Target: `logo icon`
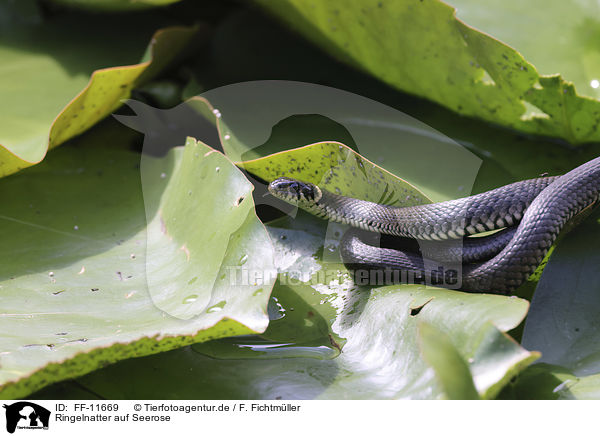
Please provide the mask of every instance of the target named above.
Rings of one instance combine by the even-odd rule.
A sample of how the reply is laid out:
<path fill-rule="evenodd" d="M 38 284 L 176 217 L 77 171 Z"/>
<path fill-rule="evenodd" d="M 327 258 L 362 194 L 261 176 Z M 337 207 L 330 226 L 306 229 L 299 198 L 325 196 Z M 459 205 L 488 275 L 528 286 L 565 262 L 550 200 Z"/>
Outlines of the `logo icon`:
<path fill-rule="evenodd" d="M 14 433 L 16 428 L 23 429 L 48 429 L 49 421 L 51 412 L 45 408 L 34 403 L 25 401 L 21 401 L 8 405 L 4 405 L 6 416 L 6 428 L 9 433 Z"/>

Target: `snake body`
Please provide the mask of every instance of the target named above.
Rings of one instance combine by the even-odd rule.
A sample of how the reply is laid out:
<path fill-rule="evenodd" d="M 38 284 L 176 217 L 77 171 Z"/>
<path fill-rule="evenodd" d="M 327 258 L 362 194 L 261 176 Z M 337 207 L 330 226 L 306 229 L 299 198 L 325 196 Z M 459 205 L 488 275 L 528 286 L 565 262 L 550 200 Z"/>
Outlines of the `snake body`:
<path fill-rule="evenodd" d="M 520 220 L 526 208 L 541 191 L 556 179 L 556 177 L 544 177 L 518 182 L 470 197 L 438 203 L 406 207 L 394 207 L 338 195 L 319 188 L 315 185 L 286 178 L 280 178 L 270 184 L 271 193 L 322 218 L 375 232 L 424 240 L 435 240 L 458 239 L 462 237 L 513 225 Z M 296 195 L 294 188 L 299 182 L 303 185 L 299 188 L 300 196 Z"/>
<path fill-rule="evenodd" d="M 440 245 L 421 250 L 426 259 L 434 259 L 436 252 L 448 253 L 448 246 L 459 254 L 444 254 L 437 260 L 462 263 L 462 290 L 508 293 L 522 284 L 541 262 L 563 227 L 572 217 L 598 201 L 600 189 L 600 156 L 561 176 L 537 178 L 514 183 L 470 197 L 443 202 L 402 208 L 383 205 L 339 195 L 321 189 L 315 185 L 288 178 L 279 178 L 270 183 L 269 190 L 275 196 L 321 217 L 368 231 L 408 237 L 428 241 L 442 241 Z M 425 275 L 423 256 L 393 249 L 376 247 L 368 243 L 358 231 L 350 231 L 341 240 L 340 251 L 344 263 L 369 269 L 405 270 Z M 462 239 L 466 236 L 507 227 L 491 237 Z"/>

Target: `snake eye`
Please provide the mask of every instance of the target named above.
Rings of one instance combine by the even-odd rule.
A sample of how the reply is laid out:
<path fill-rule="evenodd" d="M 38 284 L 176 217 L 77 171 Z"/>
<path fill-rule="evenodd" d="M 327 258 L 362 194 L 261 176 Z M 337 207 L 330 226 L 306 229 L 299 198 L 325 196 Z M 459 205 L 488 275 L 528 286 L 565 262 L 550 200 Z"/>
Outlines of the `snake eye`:
<path fill-rule="evenodd" d="M 300 198 L 300 194 L 301 188 L 299 183 L 295 181 L 291 181 L 286 184 L 285 189 L 287 191 L 288 195 L 298 198 Z"/>
<path fill-rule="evenodd" d="M 314 200 L 315 195 L 313 190 L 311 186 L 304 184 L 301 189 L 300 192 L 301 196 L 309 200 Z"/>

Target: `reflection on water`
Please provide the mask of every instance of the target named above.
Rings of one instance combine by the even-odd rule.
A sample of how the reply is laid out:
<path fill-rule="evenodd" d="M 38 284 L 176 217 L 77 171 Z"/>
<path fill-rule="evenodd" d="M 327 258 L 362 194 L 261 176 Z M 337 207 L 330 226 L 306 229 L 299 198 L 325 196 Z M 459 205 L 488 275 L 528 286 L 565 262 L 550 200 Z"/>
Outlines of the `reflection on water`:
<path fill-rule="evenodd" d="M 302 343 L 284 342 L 271 341 L 261 337 L 250 335 L 223 339 L 209 342 L 196 344 L 192 346 L 193 350 L 201 354 L 217 359 L 262 359 L 285 358 L 313 358 L 323 360 L 331 359 L 337 357 L 341 351 L 333 345 L 325 345 L 320 341 L 314 341 Z"/>

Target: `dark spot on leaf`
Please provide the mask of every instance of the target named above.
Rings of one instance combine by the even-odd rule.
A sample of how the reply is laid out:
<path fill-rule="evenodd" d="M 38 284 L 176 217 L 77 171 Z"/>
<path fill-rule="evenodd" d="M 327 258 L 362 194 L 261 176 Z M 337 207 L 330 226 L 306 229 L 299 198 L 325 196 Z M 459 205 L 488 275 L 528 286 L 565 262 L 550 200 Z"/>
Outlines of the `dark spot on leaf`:
<path fill-rule="evenodd" d="M 433 297 L 422 304 L 416 307 L 411 307 L 410 310 L 410 316 L 417 316 L 421 311 L 425 305 L 426 305 L 433 300 Z"/>

